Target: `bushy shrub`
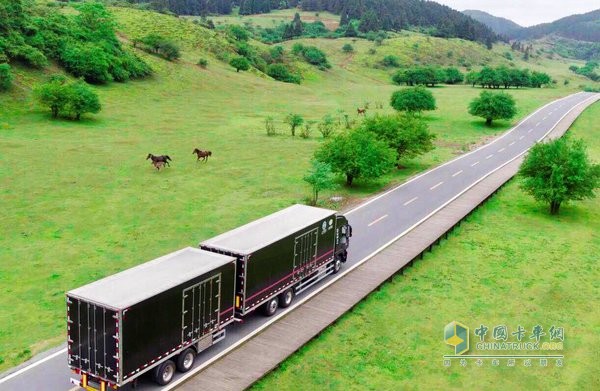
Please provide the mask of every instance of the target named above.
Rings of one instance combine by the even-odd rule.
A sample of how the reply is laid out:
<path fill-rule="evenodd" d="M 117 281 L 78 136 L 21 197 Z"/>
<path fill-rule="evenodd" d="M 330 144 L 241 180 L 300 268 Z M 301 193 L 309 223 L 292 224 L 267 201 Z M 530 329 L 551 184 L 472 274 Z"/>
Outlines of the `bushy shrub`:
<path fill-rule="evenodd" d="M 10 66 L 7 64 L 0 64 L 0 91 L 4 91 L 9 89 L 11 87 L 13 79 L 13 75 L 12 75 Z"/>
<path fill-rule="evenodd" d="M 328 61 L 324 52 L 314 46 L 305 46 L 301 44 L 295 44 L 292 49 L 292 53 L 296 55 L 301 55 L 304 59 L 304 60 L 310 64 L 318 66 L 319 69 L 324 70 L 332 67 L 331 66 Z"/>
<path fill-rule="evenodd" d="M 87 81 L 93 83 L 106 83 L 112 81 L 114 78 L 110 71 L 111 65 L 109 55 L 99 46 L 89 43 L 83 43 L 81 44 L 71 44 L 62 52 L 60 60 L 71 73 L 77 77 L 82 77 Z"/>
<path fill-rule="evenodd" d="M 96 2 L 71 3 L 78 12 L 66 14 L 54 9 L 33 7 L 20 1 L 0 2 L 0 57 L 19 59 L 35 67 L 41 68 L 47 65 L 49 59 L 55 60 L 69 72 L 90 82 L 97 83 L 104 83 L 112 80 L 125 81 L 131 78 L 148 76 L 152 71 L 149 66 L 141 59 L 123 49 L 115 33 L 116 23 L 111 14 L 102 3 Z M 1 7 L 4 3 L 13 5 L 7 8 Z M 4 25 L 4 20 L 11 21 Z"/>
<path fill-rule="evenodd" d="M 290 83 L 300 84 L 301 79 L 300 76 L 291 73 L 285 65 L 281 64 L 272 64 L 267 67 L 267 74 L 271 77 L 277 80 Z"/>
<path fill-rule="evenodd" d="M 277 134 L 274 122 L 274 118 L 270 116 L 268 116 L 265 120 L 265 129 L 268 136 L 273 136 Z"/>
<path fill-rule="evenodd" d="M 318 129 L 320 133 L 321 133 L 323 138 L 329 138 L 334 132 L 336 127 L 334 117 L 328 114 L 323 117 L 321 122 L 318 125 Z"/>
<path fill-rule="evenodd" d="M 197 64 L 198 65 L 202 68 L 207 68 L 208 64 L 208 60 L 204 58 L 200 58 Z"/>
<path fill-rule="evenodd" d="M 400 65 L 398 57 L 394 55 L 387 55 L 382 59 L 381 64 L 386 67 L 399 67 Z"/>
<path fill-rule="evenodd" d="M 342 49 L 345 53 L 349 53 L 354 51 L 354 49 L 352 45 L 347 43 L 344 45 L 343 45 Z"/>

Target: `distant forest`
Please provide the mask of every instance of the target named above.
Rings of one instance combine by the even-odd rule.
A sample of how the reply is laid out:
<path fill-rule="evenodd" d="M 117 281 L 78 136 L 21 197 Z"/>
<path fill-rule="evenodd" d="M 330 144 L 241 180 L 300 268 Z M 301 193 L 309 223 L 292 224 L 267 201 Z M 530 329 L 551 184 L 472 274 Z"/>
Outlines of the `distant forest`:
<path fill-rule="evenodd" d="M 510 38 L 521 39 L 536 39 L 547 35 L 554 34 L 567 38 L 575 40 L 593 42 L 600 42 L 600 9 L 584 14 L 569 16 L 550 23 L 546 23 L 530 27 L 517 30 L 510 34 Z"/>
<path fill-rule="evenodd" d="M 153 9 L 168 10 L 180 15 L 193 15 L 230 14 L 233 7 L 238 5 L 240 14 L 244 15 L 270 12 L 275 9 L 293 8 L 299 6 L 306 11 L 327 11 L 340 15 L 340 25 L 344 26 L 353 20 L 359 21 L 358 26 L 360 31 L 396 30 L 412 28 L 420 28 L 435 36 L 444 37 L 456 37 L 484 43 L 489 47 L 500 38 L 490 28 L 466 15 L 447 7 L 431 1 L 409 0 L 253 0 L 128 0 L 134 3 L 150 3 Z"/>

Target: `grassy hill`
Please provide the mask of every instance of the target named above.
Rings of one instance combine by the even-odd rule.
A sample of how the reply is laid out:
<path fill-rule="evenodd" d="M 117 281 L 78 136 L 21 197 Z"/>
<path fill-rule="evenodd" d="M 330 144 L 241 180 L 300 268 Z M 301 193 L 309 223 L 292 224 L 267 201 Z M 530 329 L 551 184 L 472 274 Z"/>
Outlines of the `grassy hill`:
<path fill-rule="evenodd" d="M 153 67 L 155 74 L 147 79 L 94 87 L 103 105 L 102 111 L 81 121 L 51 120 L 48 111 L 33 100 L 32 88 L 53 73 L 62 71 L 54 64 L 40 71 L 12 62 L 16 76 L 15 85 L 9 92 L 0 93 L 0 200 L 3 206 L 0 239 L 0 371 L 64 340 L 64 292 L 68 290 L 204 239 L 303 200 L 310 192 L 302 178 L 321 139 L 315 130 L 308 140 L 290 137 L 283 119 L 291 111 L 316 121 L 326 114 L 339 115 L 341 109 L 356 119 L 356 108 L 368 102 L 383 102 L 385 109 L 368 112 L 392 112 L 386 105 L 396 86 L 390 85 L 389 70 L 372 67 L 386 53 L 394 53 L 407 62 L 413 56 L 424 63 L 437 60 L 447 65 L 463 56 L 475 65 L 486 60 L 493 64 L 509 62 L 503 55 L 509 48 L 501 44 L 490 51 L 469 42 L 426 37 L 413 33 L 386 40 L 374 55 L 368 54 L 374 43 L 363 40 L 304 40 L 325 50 L 334 67 L 325 72 L 300 62 L 305 79 L 301 85 L 277 82 L 257 71 L 239 73 L 216 57 L 234 48 L 218 34 L 182 18 L 131 9 L 110 8 L 117 19 L 120 39 Z M 481 91 L 467 86 L 433 88 L 439 109 L 426 117 L 432 131 L 438 134 L 437 149 L 418 159 L 404 163 L 407 169 L 396 171 L 373 183 L 358 182 L 354 189 L 341 187 L 324 195 L 343 195 L 344 203 L 326 205 L 338 209 L 441 162 L 502 131 L 540 105 L 577 90 L 583 79 L 568 73 L 566 63 L 538 58 L 526 64 L 515 60 L 515 66 L 529 66 L 545 70 L 559 81 L 557 88 L 511 90 L 520 108 L 514 121 L 500 122 L 493 128 L 483 128 L 483 122 L 467 114 L 466 104 Z M 131 47 L 133 39 L 152 31 L 172 38 L 182 46 L 182 59 L 171 63 Z M 172 167 L 156 172 L 144 158 L 149 153 L 169 154 L 173 159 Z M 195 147 L 214 151 L 209 163 L 197 163 L 191 153 Z M 279 136 L 267 137 L 263 126 L 266 116 L 275 116 Z M 340 47 L 349 42 L 356 47 L 354 54 L 345 54 Z M 209 58 L 207 70 L 195 65 L 199 57 Z M 573 81 L 566 87 L 561 82 L 566 76 Z"/>

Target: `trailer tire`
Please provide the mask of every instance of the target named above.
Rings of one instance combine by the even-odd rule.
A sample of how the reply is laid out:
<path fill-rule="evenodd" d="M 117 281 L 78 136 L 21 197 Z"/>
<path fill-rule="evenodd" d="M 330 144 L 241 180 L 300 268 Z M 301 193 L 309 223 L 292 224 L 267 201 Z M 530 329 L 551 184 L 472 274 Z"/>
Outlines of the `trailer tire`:
<path fill-rule="evenodd" d="M 294 296 L 294 292 L 293 288 L 291 288 L 278 295 L 279 307 L 284 308 L 286 308 L 290 306 L 293 300 Z"/>
<path fill-rule="evenodd" d="M 342 262 L 340 258 L 338 257 L 337 256 L 334 262 L 333 269 L 333 274 L 337 274 L 341 269 L 342 265 Z"/>
<path fill-rule="evenodd" d="M 184 373 L 190 370 L 193 366 L 196 355 L 196 351 L 192 348 L 188 348 L 179 354 L 177 359 L 176 366 L 178 371 Z"/>
<path fill-rule="evenodd" d="M 154 371 L 154 381 L 160 385 L 167 385 L 173 379 L 176 367 L 175 363 L 171 360 L 167 360 L 158 366 Z"/>
<path fill-rule="evenodd" d="M 274 297 L 265 302 L 262 309 L 263 310 L 263 314 L 268 317 L 272 316 L 276 313 L 278 306 L 278 297 Z"/>

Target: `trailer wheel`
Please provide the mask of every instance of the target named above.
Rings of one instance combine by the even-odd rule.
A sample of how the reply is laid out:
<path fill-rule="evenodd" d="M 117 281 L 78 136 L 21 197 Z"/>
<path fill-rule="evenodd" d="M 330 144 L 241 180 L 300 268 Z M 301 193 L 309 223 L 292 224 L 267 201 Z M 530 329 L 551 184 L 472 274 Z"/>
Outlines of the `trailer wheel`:
<path fill-rule="evenodd" d="M 276 313 L 278 306 L 278 299 L 279 298 L 275 297 L 267 301 L 263 306 L 263 314 L 269 317 L 272 316 Z"/>
<path fill-rule="evenodd" d="M 340 271 L 342 266 L 342 262 L 339 257 L 336 257 L 335 262 L 334 260 L 333 274 L 335 274 L 339 272 Z"/>
<path fill-rule="evenodd" d="M 154 372 L 154 381 L 160 385 L 165 385 L 171 382 L 174 376 L 175 370 L 175 363 L 171 360 L 167 360 L 157 367 Z"/>
<path fill-rule="evenodd" d="M 192 348 L 188 348 L 178 355 L 176 366 L 178 371 L 183 373 L 189 371 L 193 366 L 196 355 L 196 351 Z"/>
<path fill-rule="evenodd" d="M 279 307 L 284 308 L 286 308 L 290 306 L 292 302 L 294 297 L 294 292 L 292 287 L 281 294 L 279 295 L 278 299 L 279 303 Z"/>

